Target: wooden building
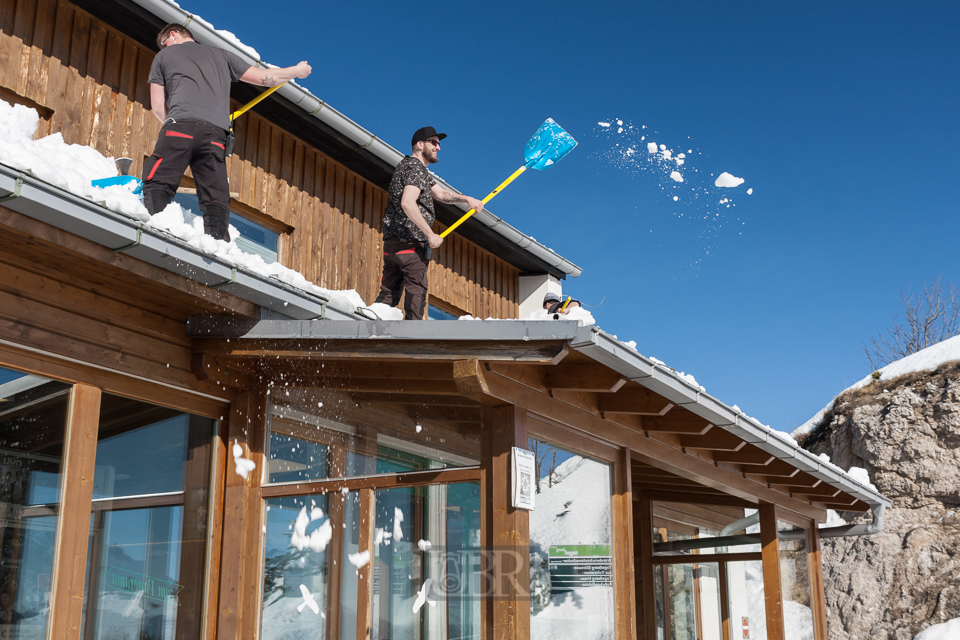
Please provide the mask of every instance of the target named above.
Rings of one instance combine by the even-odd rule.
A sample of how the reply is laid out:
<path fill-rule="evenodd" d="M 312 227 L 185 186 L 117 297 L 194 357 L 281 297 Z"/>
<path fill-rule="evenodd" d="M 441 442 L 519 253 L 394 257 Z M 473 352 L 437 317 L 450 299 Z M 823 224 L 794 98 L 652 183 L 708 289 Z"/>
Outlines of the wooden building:
<path fill-rule="evenodd" d="M 885 498 L 600 330 L 570 322 L 386 322 L 224 263 L 157 231 L 0 164 L 0 572 L 0 637 L 130 639 L 338 638 L 354 640 L 492 638 L 827 639 L 819 549 L 821 535 L 867 534 L 881 525 Z M 379 218 L 396 151 L 305 91 L 289 86 L 245 117 L 230 166 L 233 211 L 251 249 L 276 259 L 328 289 L 356 289 L 370 302 L 380 274 Z M 208 26 L 164 0 L 0 0 L 0 98 L 38 109 L 41 131 L 143 164 L 159 128 L 149 111 L 146 80 L 157 31 L 168 22 L 189 23 L 201 42 L 233 47 Z M 489 214 L 465 226 L 461 238 L 445 244 L 431 269 L 431 305 L 445 314 L 516 319 L 525 299 L 537 299 L 546 281 L 580 273 L 576 266 Z M 874 512 L 871 524 L 819 530 L 829 508 L 851 515 Z M 534 452 L 533 474 L 523 468 L 516 449 Z M 252 89 L 236 86 L 237 105 L 253 97 Z M 441 225 L 459 211 L 442 209 Z M 533 510 L 513 506 L 533 498 Z"/>

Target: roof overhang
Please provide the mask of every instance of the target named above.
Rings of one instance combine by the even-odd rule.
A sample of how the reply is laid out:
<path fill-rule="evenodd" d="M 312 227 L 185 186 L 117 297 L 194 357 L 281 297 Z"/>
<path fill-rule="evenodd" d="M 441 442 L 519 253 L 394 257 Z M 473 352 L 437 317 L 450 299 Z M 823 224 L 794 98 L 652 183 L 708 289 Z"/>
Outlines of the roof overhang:
<path fill-rule="evenodd" d="M 437 394 L 458 392 L 488 404 L 511 402 L 556 422 L 565 423 L 601 440 L 633 442 L 634 456 L 647 463 L 691 473 L 697 480 L 744 498 L 781 503 L 799 512 L 823 514 L 824 510 L 862 511 L 891 505 L 890 500 L 802 448 L 786 435 L 775 431 L 727 405 L 680 377 L 675 370 L 645 357 L 597 327 L 579 327 L 571 321 L 342 322 L 230 319 L 198 317 L 189 320 L 188 332 L 194 339 L 194 351 L 229 369 L 240 369 L 266 380 L 283 372 L 285 383 L 324 384 L 324 375 L 316 366 L 319 361 L 408 361 L 411 378 L 416 378 L 416 363 L 447 363 L 449 374 Z M 418 383 L 405 390 L 403 382 L 395 379 L 381 389 L 395 393 L 429 393 L 430 386 Z M 377 375 L 375 363 L 361 375 L 366 392 Z M 349 388 L 350 380 L 341 373 L 337 378 L 338 388 Z"/>

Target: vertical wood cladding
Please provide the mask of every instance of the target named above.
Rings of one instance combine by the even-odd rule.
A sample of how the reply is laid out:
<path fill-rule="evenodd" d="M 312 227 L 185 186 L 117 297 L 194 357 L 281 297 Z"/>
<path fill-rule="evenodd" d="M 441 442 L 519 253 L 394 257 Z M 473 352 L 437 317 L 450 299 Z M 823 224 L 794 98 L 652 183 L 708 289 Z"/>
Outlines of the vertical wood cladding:
<path fill-rule="evenodd" d="M 62 0 L 0 0 L 0 87 L 24 98 L 23 103 L 47 110 L 38 127 L 37 138 L 60 132 L 66 142 L 91 146 L 108 156 L 133 158 L 132 174 L 139 175 L 145 158 L 151 153 L 161 125 L 149 110 L 148 72 L 155 53 Z M 281 263 L 303 273 L 309 281 L 329 289 L 356 289 L 368 304 L 378 293 L 382 260 L 381 216 L 386 202 L 386 192 L 256 114 L 248 112 L 238 121 L 236 150 L 228 163 L 231 191 L 239 194 L 238 201 L 294 228 L 293 232 L 281 239 Z M 517 269 L 459 236 L 450 236 L 442 246 L 430 268 L 431 296 L 478 317 L 517 317 Z"/>

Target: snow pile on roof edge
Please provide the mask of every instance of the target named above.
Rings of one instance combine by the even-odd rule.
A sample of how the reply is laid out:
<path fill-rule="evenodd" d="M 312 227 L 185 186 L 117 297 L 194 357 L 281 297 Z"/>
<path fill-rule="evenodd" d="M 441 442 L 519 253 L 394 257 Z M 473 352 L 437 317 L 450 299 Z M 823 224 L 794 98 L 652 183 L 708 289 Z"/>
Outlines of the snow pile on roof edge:
<path fill-rule="evenodd" d="M 958 335 L 926 348 L 887 365 L 879 370 L 880 376 L 879 380 L 888 380 L 911 373 L 933 370 L 945 363 L 960 360 L 960 335 Z M 834 408 L 834 399 L 812 417 L 793 431 L 792 436 L 798 437 L 806 434 L 813 430 L 822 420 L 825 415 Z M 874 381 L 872 373 L 853 385 L 836 395 L 838 396 L 847 391 L 862 388 Z"/>

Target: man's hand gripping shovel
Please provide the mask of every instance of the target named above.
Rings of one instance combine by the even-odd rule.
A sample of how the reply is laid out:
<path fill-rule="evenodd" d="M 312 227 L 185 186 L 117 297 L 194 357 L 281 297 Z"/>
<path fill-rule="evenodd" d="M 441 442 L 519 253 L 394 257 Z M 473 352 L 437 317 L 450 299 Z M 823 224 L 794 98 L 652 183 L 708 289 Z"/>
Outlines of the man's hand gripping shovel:
<path fill-rule="evenodd" d="M 548 118 L 528 142 L 524 150 L 525 164 L 519 168 L 482 200 L 484 205 L 529 168 L 540 170 L 545 170 L 557 162 L 573 149 L 578 143 L 562 128 L 552 119 Z M 438 235 L 444 238 L 469 218 L 476 213 L 476 209 L 471 209 L 458 220 Z M 425 259 L 430 260 L 432 256 L 432 247 L 427 246 L 425 253 Z"/>

